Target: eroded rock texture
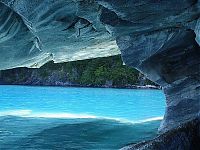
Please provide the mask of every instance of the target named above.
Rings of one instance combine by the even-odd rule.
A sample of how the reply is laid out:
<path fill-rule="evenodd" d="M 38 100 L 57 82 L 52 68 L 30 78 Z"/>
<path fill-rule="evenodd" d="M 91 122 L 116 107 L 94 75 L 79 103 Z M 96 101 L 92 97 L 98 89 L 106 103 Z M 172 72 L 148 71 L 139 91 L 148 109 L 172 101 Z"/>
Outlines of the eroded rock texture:
<path fill-rule="evenodd" d="M 152 140 L 133 145 L 127 146 L 120 150 L 199 150 L 200 146 L 200 141 L 199 143 L 200 135 L 200 120 L 196 119 L 182 125 L 176 129 L 174 129 L 165 133 L 166 134 L 161 135 L 156 138 Z"/>
<path fill-rule="evenodd" d="M 182 1 L 176 0 L 176 7 L 172 6 L 173 2 L 165 1 L 149 1 L 148 6 L 147 3 L 133 8 L 129 8 L 129 10 L 135 10 L 135 12 L 129 20 L 134 22 L 134 16 L 135 14 L 135 22 L 140 23 L 144 26 L 144 22 L 146 22 L 146 29 L 144 33 L 140 33 L 134 32 L 117 37 L 117 43 L 121 51 L 124 62 L 128 65 L 135 67 L 147 75 L 149 78 L 162 86 L 166 95 L 166 99 L 167 107 L 165 117 L 160 129 L 161 132 L 164 132 L 175 127 L 180 124 L 194 118 L 199 117 L 200 109 L 200 48 L 198 44 L 199 33 L 199 23 L 198 19 L 200 2 L 196 1 Z M 143 15 L 150 16 L 146 19 L 145 17 L 138 20 L 136 12 L 138 12 Z M 150 23 L 152 23 L 153 28 L 147 29 Z M 143 13 L 138 10 L 146 10 L 148 11 Z M 170 10 L 164 13 L 163 10 Z M 150 14 L 154 14 L 151 18 Z M 159 30 L 155 28 L 159 26 Z M 123 14 L 127 12 L 120 12 Z M 194 9 L 196 13 L 192 11 Z M 150 20 L 147 23 L 146 20 Z M 145 27 L 141 28 L 145 30 Z"/>
<path fill-rule="evenodd" d="M 114 38 L 106 29 L 106 27 L 100 22 L 99 17 L 101 6 L 91 0 L 19 0 L 21 1 L 13 0 L 0 0 L 0 8 L 1 12 L 0 17 L 0 69 L 5 69 L 24 66 L 27 67 L 39 67 L 48 61 L 52 60 L 55 62 L 62 62 L 92 58 L 109 56 L 119 54 L 119 51 Z"/>
<path fill-rule="evenodd" d="M 6 69 L 21 66 L 34 67 L 38 67 L 50 60 L 57 62 L 91 58 L 118 54 L 115 38 L 122 54 L 123 61 L 128 65 L 136 68 L 145 74 L 152 80 L 161 85 L 164 89 L 167 107 L 164 119 L 160 128 L 160 132 L 163 133 L 175 128 L 186 122 L 200 117 L 200 20 L 200 0 L 23 0 L 19 1 L 15 0 L 0 0 L 0 69 Z"/>

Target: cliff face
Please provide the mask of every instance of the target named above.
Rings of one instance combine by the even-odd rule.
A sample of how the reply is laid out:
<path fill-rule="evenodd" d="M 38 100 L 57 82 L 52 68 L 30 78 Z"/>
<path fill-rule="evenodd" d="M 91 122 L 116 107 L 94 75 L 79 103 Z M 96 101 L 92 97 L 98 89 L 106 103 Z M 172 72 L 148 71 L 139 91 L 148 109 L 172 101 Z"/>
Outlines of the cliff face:
<path fill-rule="evenodd" d="M 99 58 L 87 60 L 73 61 L 75 62 L 57 63 L 49 62 L 41 67 L 36 69 L 34 68 L 17 68 L 6 70 L 0 71 L 0 84 L 26 85 L 38 85 L 43 86 L 41 85 L 56 86 L 68 86 L 91 87 L 96 87 L 130 88 L 160 88 L 157 86 L 155 84 L 147 79 L 146 77 L 133 68 L 123 65 L 120 54 L 119 56 L 114 56 L 103 58 Z"/>
<path fill-rule="evenodd" d="M 0 69 L 14 68 L 19 66 L 38 67 L 50 60 L 57 62 L 74 60 L 113 55 L 119 53 L 116 46 L 115 39 L 123 57 L 123 61 L 128 65 L 136 68 L 145 74 L 152 80 L 161 85 L 164 89 L 167 104 L 166 113 L 160 129 L 161 133 L 171 130 L 188 121 L 200 117 L 200 50 L 199 46 L 200 42 L 200 0 L 109 0 L 55 0 L 25 0 L 21 1 L 9 0 L 0 0 L 0 9 L 3 10 L 0 16 L 0 45 L 1 49 L 0 54 Z"/>

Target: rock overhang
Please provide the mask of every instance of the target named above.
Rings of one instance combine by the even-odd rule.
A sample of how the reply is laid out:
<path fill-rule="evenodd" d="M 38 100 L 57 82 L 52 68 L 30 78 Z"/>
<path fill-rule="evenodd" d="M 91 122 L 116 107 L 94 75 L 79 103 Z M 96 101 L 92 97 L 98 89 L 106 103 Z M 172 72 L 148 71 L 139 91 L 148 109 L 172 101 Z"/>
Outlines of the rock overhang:
<path fill-rule="evenodd" d="M 99 17 L 100 9 L 100 5 L 93 1 L 78 1 L 70 0 L 66 1 L 62 0 L 57 1 L 41 0 L 17 1 L 1 0 L 0 5 L 2 11 L 0 20 L 1 22 L 0 32 L 1 36 L 0 45 L 1 50 L 0 59 L 1 62 L 0 69 L 5 69 L 19 67 L 38 67 L 51 60 L 57 63 L 62 62 L 79 60 L 100 57 L 110 56 L 119 54 L 120 52 L 116 44 L 115 39 L 106 29 L 104 25 L 100 21 Z"/>

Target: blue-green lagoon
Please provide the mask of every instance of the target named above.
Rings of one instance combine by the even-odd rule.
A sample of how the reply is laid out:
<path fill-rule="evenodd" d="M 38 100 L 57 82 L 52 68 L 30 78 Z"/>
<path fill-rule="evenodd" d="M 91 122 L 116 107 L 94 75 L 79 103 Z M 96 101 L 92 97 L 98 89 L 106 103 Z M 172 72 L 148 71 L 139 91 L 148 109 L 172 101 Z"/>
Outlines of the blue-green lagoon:
<path fill-rule="evenodd" d="M 20 150 L 24 149 L 45 150 L 80 150 L 113 150 L 118 149 L 128 144 L 148 139 L 156 136 L 158 128 L 164 114 L 165 103 L 163 94 L 161 90 L 146 90 L 124 89 L 86 88 L 78 88 L 46 87 L 14 86 L 8 85 L 0 85 L 0 149 L 5 149 Z"/>

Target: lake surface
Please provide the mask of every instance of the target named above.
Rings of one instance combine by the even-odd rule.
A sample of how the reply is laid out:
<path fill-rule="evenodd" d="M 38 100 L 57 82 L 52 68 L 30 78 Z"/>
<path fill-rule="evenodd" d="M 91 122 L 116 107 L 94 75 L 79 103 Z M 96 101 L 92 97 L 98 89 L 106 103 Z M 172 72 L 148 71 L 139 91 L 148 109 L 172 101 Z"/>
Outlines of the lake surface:
<path fill-rule="evenodd" d="M 40 87 L 14 86 L 2 85 L 0 88 L 0 149 L 15 149 L 19 150 L 24 149 L 30 149 L 45 150 L 53 149 L 64 150 L 62 149 L 73 150 L 79 149 L 88 150 L 110 150 L 118 149 L 128 144 L 151 138 L 155 136 L 161 120 L 164 114 L 165 103 L 162 91 L 158 90 L 145 90 L 123 89 L 88 88 L 73 88 L 51 87 Z"/>

